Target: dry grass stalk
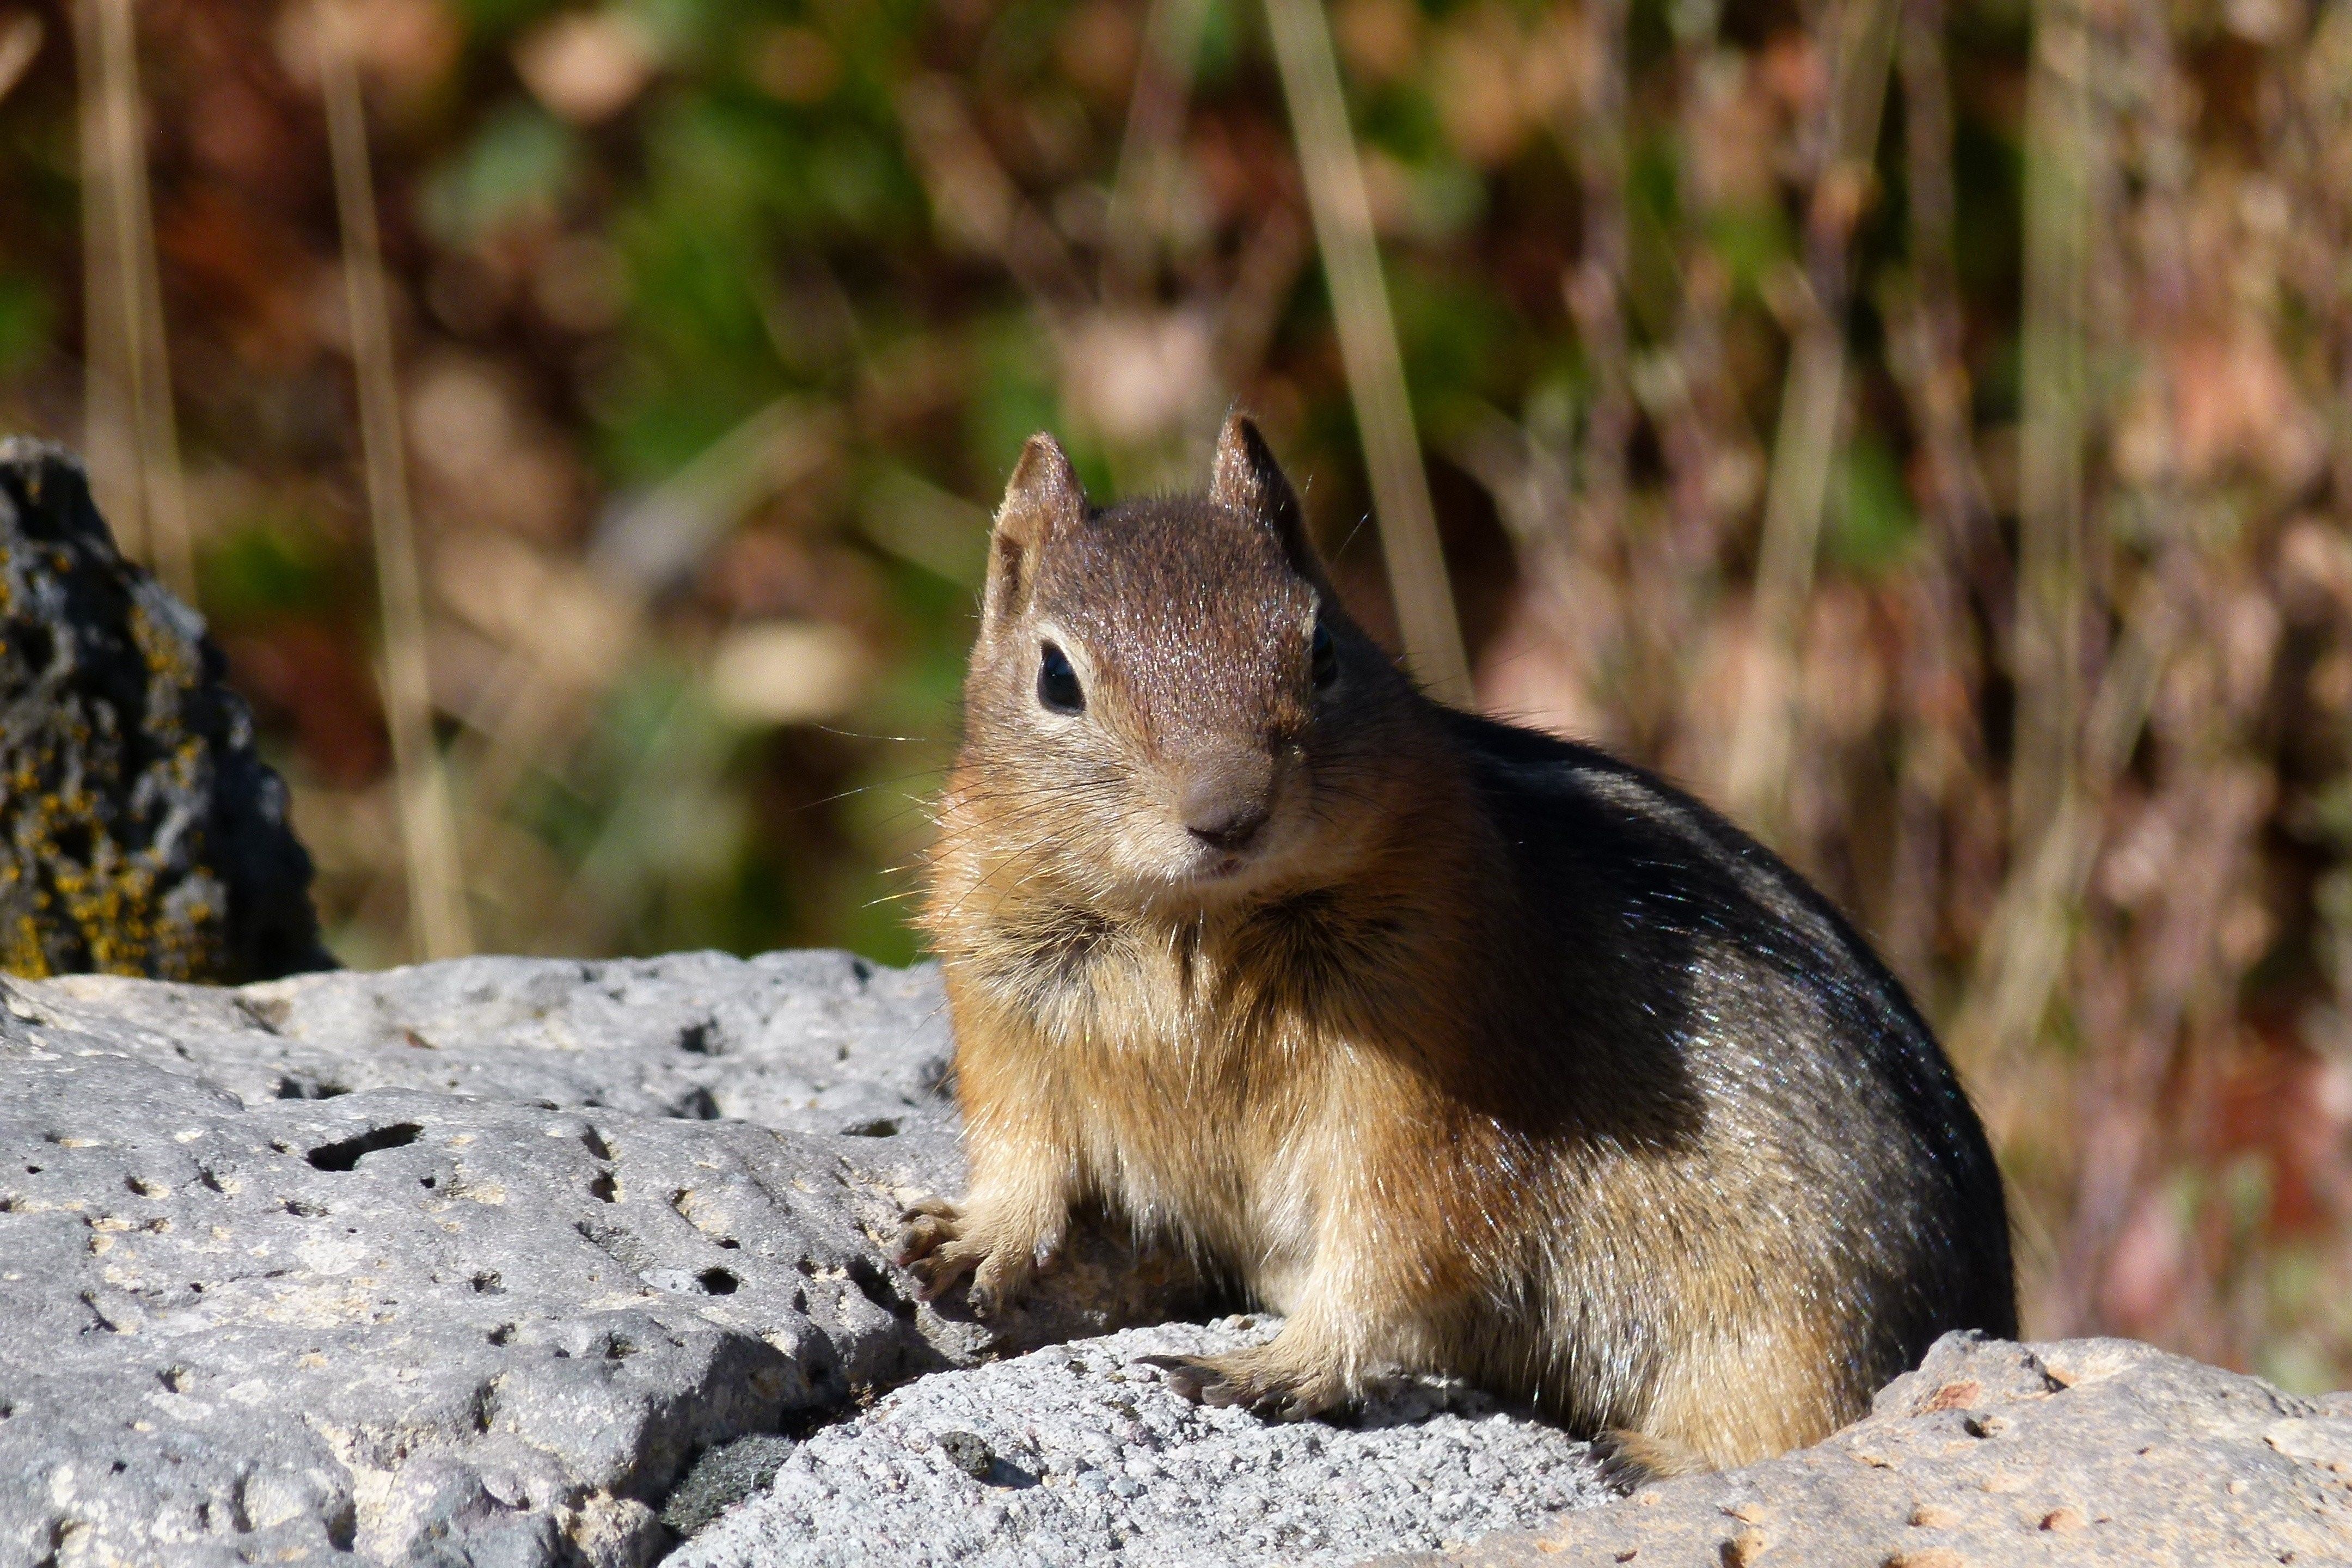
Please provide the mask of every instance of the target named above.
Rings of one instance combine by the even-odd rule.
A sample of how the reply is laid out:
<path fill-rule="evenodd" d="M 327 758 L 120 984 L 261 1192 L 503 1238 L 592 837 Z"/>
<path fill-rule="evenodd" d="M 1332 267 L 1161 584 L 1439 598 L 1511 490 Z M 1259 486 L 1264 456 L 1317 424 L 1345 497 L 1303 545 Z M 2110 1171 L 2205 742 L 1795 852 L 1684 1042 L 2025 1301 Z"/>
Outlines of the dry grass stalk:
<path fill-rule="evenodd" d="M 1781 833 L 1795 718 L 1792 707 L 1795 646 L 1811 594 L 1825 503 L 1839 447 L 1846 372 L 1845 322 L 1851 234 L 1868 195 L 1893 51 L 1897 9 L 1895 0 L 1845 0 L 1837 12 L 1839 36 L 1816 177 L 1809 207 L 1803 286 L 1796 290 L 1795 328 L 1769 479 L 1752 609 L 1756 646 L 1726 765 L 1726 802 L 1736 816 L 1769 837 Z"/>
<path fill-rule="evenodd" d="M 1626 37 L 1629 9 L 1626 0 L 1596 0 L 1586 11 L 1587 43 L 1593 63 L 1591 84 L 1572 126 L 1564 128 L 1562 139 L 1578 168 L 1582 201 L 1583 253 L 1563 280 L 1564 297 L 1590 365 L 1593 389 L 1584 432 L 1578 515 L 1562 515 L 1553 525 L 1612 542 L 1622 537 L 1627 520 L 1627 454 L 1635 421 L 1622 295 L 1631 247 L 1626 205 Z"/>
<path fill-rule="evenodd" d="M 1266 0 L 1268 20 L 1364 450 L 1390 585 L 1410 665 L 1420 680 L 1439 699 L 1465 705 L 1472 699 L 1467 663 L 1432 505 L 1361 169 L 1348 114 L 1327 16 L 1318 0 Z"/>
<path fill-rule="evenodd" d="M 2009 588 L 2005 556 L 1972 435 L 1971 384 L 1966 361 L 1963 312 L 1955 251 L 1956 195 L 1952 163 L 1954 128 L 1943 37 L 1947 13 L 1943 0 L 1906 0 L 1898 30 L 1898 60 L 1904 105 L 1905 165 L 1910 250 L 1908 291 L 1896 361 L 1919 432 L 1926 505 L 1941 546 L 1982 591 L 1988 609 L 2004 609 Z"/>
<path fill-rule="evenodd" d="M 1965 801 L 1981 789 L 1990 769 L 1973 709 L 1988 657 L 1969 611 L 1971 587 L 1979 608 L 2001 613 L 2011 599 L 2007 561 L 1974 443 L 1963 309 L 1955 254 L 1954 129 L 1943 36 L 1947 15 L 1943 0 L 1901 0 L 1895 59 L 1902 90 L 1909 267 L 1900 283 L 1888 287 L 1881 309 L 1892 330 L 1888 358 L 1916 431 L 1926 537 L 1907 596 L 1917 632 L 1905 648 L 1897 810 L 1882 935 L 1890 960 L 1907 982 L 1926 992 L 1930 976 L 1947 854 L 1964 855 Z M 1999 624 L 1983 635 L 2000 642 Z"/>
<path fill-rule="evenodd" d="M 195 600 L 195 564 L 188 538 L 188 491 L 179 461 L 179 430 L 172 405 L 172 368 L 163 330 L 163 289 L 155 264 L 155 216 L 148 191 L 146 133 L 139 94 L 139 42 L 129 0 L 84 0 L 75 6 L 75 39 L 82 62 L 82 240 L 89 384 L 87 387 L 87 444 L 91 477 L 126 555 L 145 562 L 180 598 Z"/>
<path fill-rule="evenodd" d="M 384 640 L 383 683 L 400 805 L 413 946 L 426 959 L 460 955 L 472 948 L 454 813 L 434 733 L 422 592 L 362 92 L 341 0 L 318 0 L 320 62 L 326 107 L 360 405 L 363 456 Z"/>
<path fill-rule="evenodd" d="M 1142 290 L 1149 278 L 1151 243 L 1167 227 L 1173 188 L 1180 174 L 1178 146 L 1208 9 L 1208 0 L 1152 0 L 1144 26 L 1140 52 L 1106 216 L 1106 292 L 1131 294 Z"/>
<path fill-rule="evenodd" d="M 0 20 L 0 100 L 5 100 L 28 70 L 37 56 L 47 32 L 39 16 L 28 11 L 18 11 Z"/>
<path fill-rule="evenodd" d="M 2183 1026 L 2193 1007 L 2233 992 L 2241 977 L 2215 956 L 2225 910 L 2254 855 L 2274 781 L 2241 760 L 2252 716 L 2231 711 L 2209 645 L 2184 648 L 2183 666 L 2205 665 L 2210 679 L 2179 681 L 2167 722 L 2156 731 L 2159 786 L 2181 818 L 2200 825 L 2164 879 L 2152 908 L 2111 940 L 2141 951 L 2095 968 L 2103 984 L 2084 986 L 2084 1036 L 2100 1043 L 2078 1079 L 2076 1172 L 2048 1310 L 2055 1332 L 2084 1332 L 2100 1324 L 2100 1293 L 2122 1233 L 2171 1141 L 2159 1111 L 2166 1082 L 2195 1032 Z M 2160 342 L 2181 331 L 2192 301 L 2185 243 L 2191 99 L 2175 58 L 2169 16 L 2151 7 L 2128 15 L 2117 75 L 2126 84 L 2137 153 L 2137 325 Z M 2185 619 L 2220 625 L 2230 616 L 2231 563 L 2202 552 L 2186 521 L 2191 513 L 2173 449 L 2147 455 L 2133 500 L 2163 531 L 2167 544 L 2154 566 Z M 2180 428 L 2180 400 L 2168 361 L 2155 355 L 2139 370 L 2142 395 L 2169 429 Z M 2123 765 L 2114 756 L 2085 759 L 2112 777 Z"/>
<path fill-rule="evenodd" d="M 110 237 L 121 248 L 113 270 L 116 283 L 125 290 L 129 381 L 148 562 L 166 585 L 192 604 L 196 596 L 193 553 L 163 307 L 131 0 L 98 0 L 100 47 L 107 125 L 108 197 L 114 210 Z"/>
<path fill-rule="evenodd" d="M 184 600 L 194 601 L 195 584 L 155 247 L 134 19 L 130 0 L 92 0 L 90 31 L 99 66 L 104 200 L 109 209 L 105 237 L 112 251 L 105 266 L 112 318 L 119 326 L 119 363 L 129 427 L 127 447 L 134 455 L 139 537 L 144 558 L 163 581 Z"/>
<path fill-rule="evenodd" d="M 2019 695 L 2009 832 L 2021 855 L 2030 853 L 2072 792 L 2084 682 L 2083 636 L 2085 609 L 2086 261 L 2090 241 L 2091 26 L 2082 0 L 2036 0 L 2026 132 L 2024 301 L 2021 331 L 2021 418 L 2019 484 L 2019 583 L 2012 664 Z"/>
<path fill-rule="evenodd" d="M 1970 1079 L 1996 1142 L 2005 1142 L 2028 1111 L 2017 1065 L 2029 1052 L 2065 972 L 2074 923 L 2098 847 L 2106 795 L 2137 744 L 2168 659 L 2179 640 L 2185 609 L 2176 571 L 2173 583 L 2151 582 L 2127 618 L 2085 716 L 2080 749 L 2066 791 L 2036 840 L 2018 850 L 1981 942 L 1964 1000 L 1946 1035 Z"/>
<path fill-rule="evenodd" d="M 121 160 L 115 149 L 131 139 L 117 134 L 124 98 L 114 79 L 105 39 L 108 0 L 77 0 L 73 10 L 79 88 L 78 98 L 84 300 L 85 415 L 84 452 L 96 498 L 126 556 L 147 559 L 145 517 L 138 457 L 138 361 L 133 342 L 139 288 L 127 258 L 127 241 L 120 235 L 122 204 L 115 191 Z"/>

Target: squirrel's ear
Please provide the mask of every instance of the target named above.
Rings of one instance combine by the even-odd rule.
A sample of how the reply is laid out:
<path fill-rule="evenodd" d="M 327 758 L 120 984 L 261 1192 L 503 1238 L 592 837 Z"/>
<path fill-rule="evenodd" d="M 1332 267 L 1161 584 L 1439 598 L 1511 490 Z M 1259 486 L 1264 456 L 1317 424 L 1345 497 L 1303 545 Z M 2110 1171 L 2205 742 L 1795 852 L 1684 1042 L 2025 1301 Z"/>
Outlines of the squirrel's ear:
<path fill-rule="evenodd" d="M 1011 477 L 1005 496 L 993 522 L 984 605 L 986 620 L 992 624 L 1019 611 L 1032 589 L 1039 551 L 1054 533 L 1084 521 L 1088 507 L 1080 481 L 1066 453 L 1051 434 L 1040 433 L 1029 437 Z"/>
<path fill-rule="evenodd" d="M 1237 412 L 1229 415 L 1220 435 L 1213 463 L 1210 500 L 1232 511 L 1258 520 L 1274 532 L 1295 569 L 1319 588 L 1327 585 L 1321 561 L 1307 532 L 1303 510 L 1294 489 L 1256 426 L 1247 416 Z"/>

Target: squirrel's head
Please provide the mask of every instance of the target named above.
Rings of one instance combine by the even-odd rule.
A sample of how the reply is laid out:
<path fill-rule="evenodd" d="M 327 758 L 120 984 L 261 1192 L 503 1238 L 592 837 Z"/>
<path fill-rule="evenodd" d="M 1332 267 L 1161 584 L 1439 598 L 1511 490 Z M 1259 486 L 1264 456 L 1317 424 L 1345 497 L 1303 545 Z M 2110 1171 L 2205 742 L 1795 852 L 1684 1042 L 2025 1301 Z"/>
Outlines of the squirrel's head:
<path fill-rule="evenodd" d="M 1409 683 L 1341 610 L 1308 537 L 1297 497 L 1253 424 L 1235 415 L 1223 427 L 1207 495 L 1139 500 L 1099 510 L 1090 507 L 1066 454 L 1049 435 L 1033 436 L 1024 450 L 993 526 L 982 619 L 966 687 L 966 779 L 949 827 L 986 831 L 1013 860 L 1006 879 L 1045 878 L 1059 893 L 1104 908 L 1181 913 L 1296 889 L 1311 877 L 1342 875 L 1377 829 L 1400 729 L 1415 703 Z"/>

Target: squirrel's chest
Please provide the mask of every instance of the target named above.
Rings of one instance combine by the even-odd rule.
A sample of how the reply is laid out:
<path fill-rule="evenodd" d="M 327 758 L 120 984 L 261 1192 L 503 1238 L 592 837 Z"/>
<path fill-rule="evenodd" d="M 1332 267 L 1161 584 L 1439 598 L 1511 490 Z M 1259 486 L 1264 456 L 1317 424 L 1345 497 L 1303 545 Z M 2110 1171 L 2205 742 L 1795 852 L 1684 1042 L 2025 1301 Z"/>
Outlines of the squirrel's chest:
<path fill-rule="evenodd" d="M 1180 1233 L 1255 1271 L 1308 1244 L 1315 1215 L 1325 1200 L 1336 1137 L 1326 1047 L 1310 1017 L 1250 1002 L 1250 988 L 1211 955 L 1176 943 L 1132 944 L 1098 952 L 1026 991 L 1035 1002 L 1005 1017 L 1011 1045 L 1033 1061 L 1025 1084 L 1049 1103 L 1040 1107 L 1071 1141 L 1083 1183 L 1146 1227 Z"/>

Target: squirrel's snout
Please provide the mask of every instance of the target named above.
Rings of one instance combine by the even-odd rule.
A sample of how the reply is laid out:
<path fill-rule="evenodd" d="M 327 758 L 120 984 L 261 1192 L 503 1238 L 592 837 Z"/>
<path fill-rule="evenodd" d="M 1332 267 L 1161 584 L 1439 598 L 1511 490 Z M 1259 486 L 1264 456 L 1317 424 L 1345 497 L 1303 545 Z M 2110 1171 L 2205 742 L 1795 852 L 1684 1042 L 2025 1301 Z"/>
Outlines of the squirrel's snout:
<path fill-rule="evenodd" d="M 1231 753 L 1193 766 L 1181 784 L 1179 799 L 1180 815 L 1191 837 L 1206 847 L 1224 853 L 1245 849 L 1272 816 L 1274 769 L 1271 756 Z"/>

